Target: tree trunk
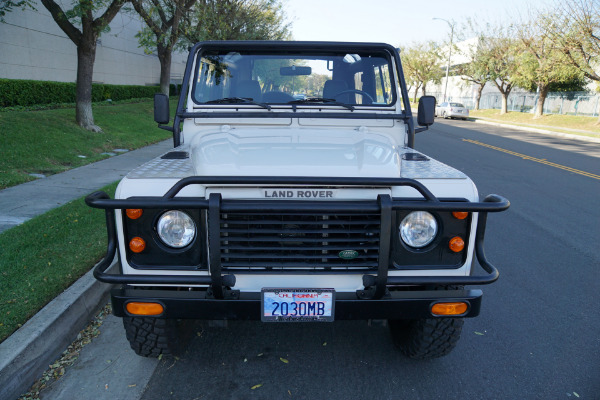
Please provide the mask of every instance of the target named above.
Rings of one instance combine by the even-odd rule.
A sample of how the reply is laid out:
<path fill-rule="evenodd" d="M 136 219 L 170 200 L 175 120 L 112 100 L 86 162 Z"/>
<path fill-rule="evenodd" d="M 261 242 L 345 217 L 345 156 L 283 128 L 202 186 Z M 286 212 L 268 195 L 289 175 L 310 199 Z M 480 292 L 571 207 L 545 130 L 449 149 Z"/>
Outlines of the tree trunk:
<path fill-rule="evenodd" d="M 96 49 L 96 35 L 92 33 L 87 34 L 84 30 L 84 34 L 77 48 L 77 71 L 76 94 L 76 120 L 79 125 L 85 129 L 95 132 L 101 132 L 101 128 L 94 124 L 92 108 L 92 89 L 93 71 Z"/>
<path fill-rule="evenodd" d="M 500 114 L 502 115 L 507 113 L 507 107 L 508 93 L 502 93 L 502 98 L 501 109 Z"/>
<path fill-rule="evenodd" d="M 424 83 L 421 89 L 422 91 L 422 96 L 426 96 L 426 83 Z"/>
<path fill-rule="evenodd" d="M 418 91 L 420 87 L 420 85 L 418 85 L 415 87 L 414 98 L 413 103 L 416 103 L 417 101 Z"/>
<path fill-rule="evenodd" d="M 161 92 L 169 96 L 170 84 L 170 73 L 172 57 L 172 51 L 164 46 L 157 46 L 157 50 L 161 68 L 160 75 L 160 86 Z"/>
<path fill-rule="evenodd" d="M 480 102 L 482 94 L 485 84 L 485 81 L 484 83 L 479 85 L 478 91 L 477 93 L 475 106 L 474 110 L 479 110 L 480 108 Z"/>
<path fill-rule="evenodd" d="M 548 85 L 539 85 L 539 95 L 535 110 L 534 119 L 539 118 L 543 116 L 543 107 L 549 91 L 549 89 Z"/>

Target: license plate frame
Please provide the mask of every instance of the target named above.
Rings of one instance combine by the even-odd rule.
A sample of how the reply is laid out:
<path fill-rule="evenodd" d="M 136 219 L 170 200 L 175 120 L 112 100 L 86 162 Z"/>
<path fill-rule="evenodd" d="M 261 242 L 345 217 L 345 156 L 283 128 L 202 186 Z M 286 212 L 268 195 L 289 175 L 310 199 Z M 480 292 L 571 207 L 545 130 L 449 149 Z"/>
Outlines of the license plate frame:
<path fill-rule="evenodd" d="M 335 314 L 335 290 L 324 288 L 263 288 L 261 291 L 261 320 L 264 322 L 333 322 Z"/>

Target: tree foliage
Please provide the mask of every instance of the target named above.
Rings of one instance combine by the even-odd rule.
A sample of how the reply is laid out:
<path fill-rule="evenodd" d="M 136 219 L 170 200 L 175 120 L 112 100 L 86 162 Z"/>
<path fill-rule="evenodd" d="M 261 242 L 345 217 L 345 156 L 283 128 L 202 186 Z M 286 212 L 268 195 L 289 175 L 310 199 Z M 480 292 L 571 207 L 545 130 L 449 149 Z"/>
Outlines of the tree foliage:
<path fill-rule="evenodd" d="M 290 25 L 286 20 L 281 0 L 198 0 L 196 6 L 186 19 L 185 38 L 188 44 L 206 40 L 286 40 L 291 38 Z"/>
<path fill-rule="evenodd" d="M 553 11 L 542 16 L 542 22 L 545 30 L 544 34 L 548 36 L 561 51 L 566 55 L 569 62 L 583 72 L 588 79 L 600 81 L 600 38 L 600 2 L 596 0 L 563 0 Z"/>
<path fill-rule="evenodd" d="M 443 75 L 443 70 L 439 53 L 439 47 L 432 41 L 424 43 L 416 43 L 407 48 L 401 50 L 401 54 L 404 72 L 407 81 L 411 86 L 415 85 L 415 91 L 414 100 L 416 103 L 417 93 L 420 87 L 422 91 L 422 95 L 426 95 L 426 85 L 430 82 L 439 83 Z"/>
<path fill-rule="evenodd" d="M 535 117 L 541 117 L 543 113 L 543 107 L 547 95 L 551 90 L 563 87 L 581 86 L 583 75 L 581 70 L 572 65 L 565 54 L 551 37 L 549 24 L 552 20 L 547 12 L 539 11 L 530 15 L 527 22 L 520 25 L 518 31 L 518 37 L 524 50 L 518 53 L 518 67 L 515 72 L 513 80 L 518 86 L 528 90 L 538 90 L 538 100 L 535 112 Z"/>
<path fill-rule="evenodd" d="M 36 10 L 34 6 L 35 2 L 34 0 L 19 0 L 15 1 L 11 0 L 0 0 L 0 22 L 5 22 L 4 18 L 6 14 L 12 11 L 16 8 L 27 9 L 25 8 L 30 8 Z"/>
<path fill-rule="evenodd" d="M 484 27 L 486 34 L 480 37 L 480 49 L 478 55 L 479 60 L 485 67 L 489 73 L 489 77 L 500 92 L 502 97 L 501 115 L 507 112 L 508 97 L 515 85 L 515 75 L 519 64 L 517 55 L 519 43 L 515 38 L 512 31 L 512 26 L 508 27 L 492 26 L 488 24 Z"/>

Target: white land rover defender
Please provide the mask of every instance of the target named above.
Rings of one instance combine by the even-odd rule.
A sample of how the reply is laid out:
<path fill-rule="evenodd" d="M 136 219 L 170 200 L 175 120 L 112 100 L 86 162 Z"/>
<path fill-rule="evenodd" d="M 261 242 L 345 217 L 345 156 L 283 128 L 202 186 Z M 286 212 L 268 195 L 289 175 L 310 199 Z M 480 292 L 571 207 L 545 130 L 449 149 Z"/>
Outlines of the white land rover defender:
<path fill-rule="evenodd" d="M 287 42 L 202 42 L 191 48 L 173 126 L 158 125 L 173 132 L 174 149 L 129 173 L 120 183 L 114 200 L 99 191 L 86 198 L 88 205 L 106 210 L 109 250 L 94 271 L 97 280 L 120 285 L 111 291 L 114 314 L 123 318 L 127 337 L 136 354 L 151 356 L 174 353 L 185 319 L 225 320 L 250 319 L 272 322 L 316 322 L 343 319 L 385 319 L 400 351 L 412 358 L 432 358 L 448 354 L 458 342 L 464 318 L 478 316 L 483 292 L 463 286 L 493 283 L 499 272 L 485 258 L 483 244 L 487 213 L 506 210 L 510 202 L 494 194 L 480 201 L 475 185 L 465 174 L 414 150 L 414 135 L 434 123 L 435 98 L 421 97 L 415 129 L 398 51 L 390 45 L 373 43 Z M 155 96 L 155 122 L 169 123 L 168 97 Z M 118 273 L 105 272 L 117 254 L 120 269 Z M 485 274 L 474 274 L 475 255 Z"/>

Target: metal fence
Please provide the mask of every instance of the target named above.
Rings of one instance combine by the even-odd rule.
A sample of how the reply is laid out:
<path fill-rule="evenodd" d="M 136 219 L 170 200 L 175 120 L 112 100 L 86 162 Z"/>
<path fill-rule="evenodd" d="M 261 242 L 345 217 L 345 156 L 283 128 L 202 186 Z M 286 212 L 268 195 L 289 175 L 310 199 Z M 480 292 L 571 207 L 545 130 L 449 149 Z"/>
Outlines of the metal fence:
<path fill-rule="evenodd" d="M 569 115 L 598 116 L 600 112 L 600 94 L 592 94 L 584 92 L 555 92 L 548 95 L 544 103 L 544 114 L 560 114 Z M 539 97 L 534 93 L 528 93 L 521 92 L 509 94 L 507 105 L 508 111 L 525 112 L 529 112 L 533 113 Z M 482 95 L 480 103 L 480 109 L 501 109 L 502 97 L 500 93 L 486 93 Z M 474 109 L 475 105 L 475 97 L 450 97 L 448 101 L 453 101 L 463 103 L 466 108 Z M 430 93 L 440 99 L 444 96 L 436 93 Z"/>

